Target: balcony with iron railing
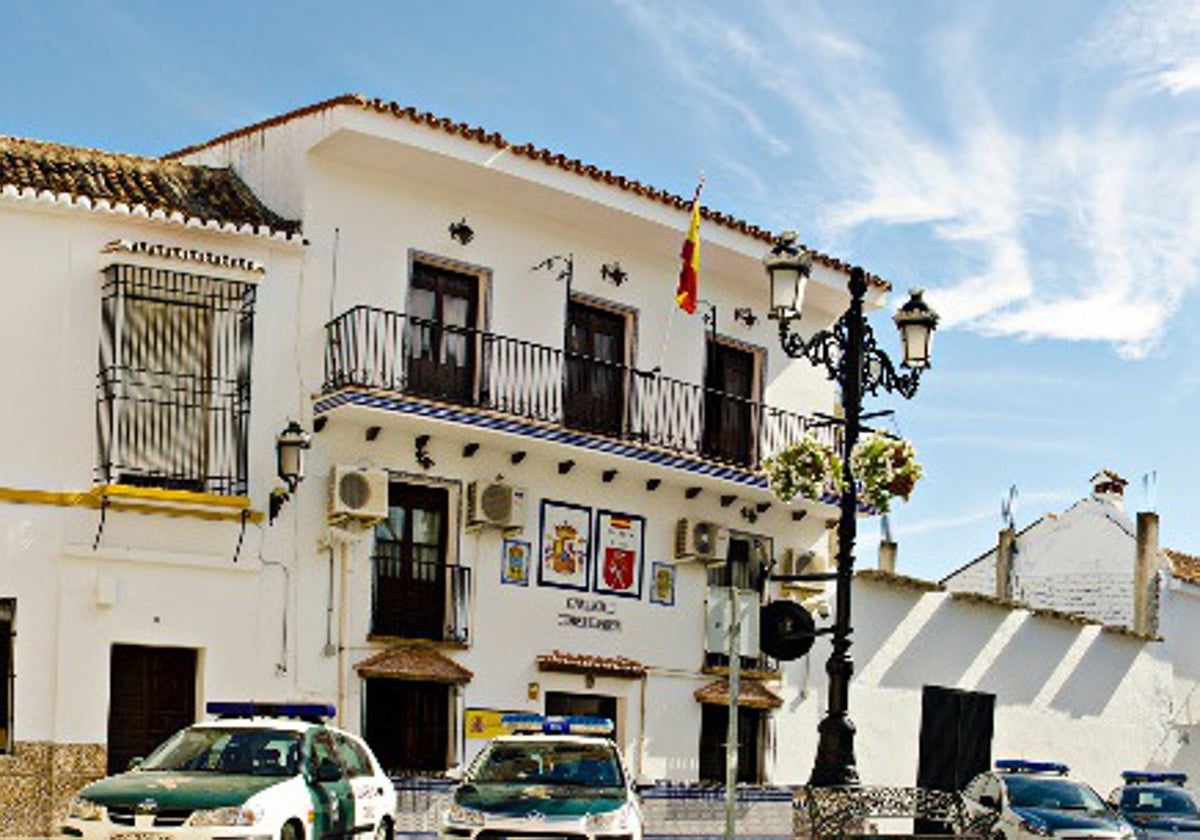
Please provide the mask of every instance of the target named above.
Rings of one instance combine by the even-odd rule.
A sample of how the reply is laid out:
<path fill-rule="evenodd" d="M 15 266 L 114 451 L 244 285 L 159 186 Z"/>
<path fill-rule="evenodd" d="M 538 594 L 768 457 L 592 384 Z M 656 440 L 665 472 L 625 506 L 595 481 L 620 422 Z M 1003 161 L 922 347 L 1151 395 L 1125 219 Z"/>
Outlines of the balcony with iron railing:
<path fill-rule="evenodd" d="M 330 394 L 347 389 L 362 389 L 420 398 L 673 453 L 748 471 L 756 470 L 763 459 L 810 432 L 832 443 L 837 429 L 827 421 L 788 411 L 760 402 L 636 368 L 508 336 L 359 305 L 326 324 L 324 393 Z"/>
<path fill-rule="evenodd" d="M 470 571 L 468 567 L 437 562 L 416 561 L 406 556 L 400 544 L 377 539 L 373 559 L 373 579 L 371 625 L 371 636 L 447 642 L 468 643 L 469 637 L 468 606 L 470 594 Z"/>

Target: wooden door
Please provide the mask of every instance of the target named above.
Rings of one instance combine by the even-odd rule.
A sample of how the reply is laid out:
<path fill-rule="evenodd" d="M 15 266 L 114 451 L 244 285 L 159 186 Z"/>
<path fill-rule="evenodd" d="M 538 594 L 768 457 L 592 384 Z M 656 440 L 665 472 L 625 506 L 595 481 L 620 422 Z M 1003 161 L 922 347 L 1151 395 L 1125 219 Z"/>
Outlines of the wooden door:
<path fill-rule="evenodd" d="M 716 459 L 745 466 L 753 465 L 756 452 L 753 402 L 756 390 L 755 371 L 755 355 L 750 351 L 712 340 L 708 342 L 705 381 L 705 418 L 703 448 L 705 454 Z"/>
<path fill-rule="evenodd" d="M 446 639 L 446 604 L 447 582 L 446 554 L 448 509 L 448 491 L 443 488 L 393 482 L 389 489 L 389 518 L 376 527 L 373 632 L 382 635 L 438 640 Z"/>
<path fill-rule="evenodd" d="M 416 771 L 441 771 L 447 769 L 451 734 L 450 716 L 452 687 L 444 684 L 391 679 L 367 679 L 366 684 L 365 739 L 388 774 Z"/>
<path fill-rule="evenodd" d="M 623 425 L 626 383 L 626 317 L 622 314 L 575 301 L 569 303 L 566 357 L 566 376 L 564 400 L 564 421 L 569 427 L 611 436 L 620 436 Z"/>
<path fill-rule="evenodd" d="M 134 757 L 144 757 L 174 733 L 196 721 L 196 685 L 197 651 L 189 648 L 171 648 L 116 644 L 112 648 L 110 663 L 110 689 L 108 727 L 108 773 L 123 772 Z"/>
<path fill-rule="evenodd" d="M 409 392 L 468 405 L 475 402 L 477 323 L 479 280 L 474 276 L 431 265 L 415 263 L 408 298 L 406 337 Z"/>

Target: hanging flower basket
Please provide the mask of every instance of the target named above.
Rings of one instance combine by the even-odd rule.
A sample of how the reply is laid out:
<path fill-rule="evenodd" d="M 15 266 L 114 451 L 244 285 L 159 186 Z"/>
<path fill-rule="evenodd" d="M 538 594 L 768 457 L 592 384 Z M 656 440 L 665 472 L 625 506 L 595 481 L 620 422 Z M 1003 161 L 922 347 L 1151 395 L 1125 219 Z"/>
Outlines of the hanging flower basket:
<path fill-rule="evenodd" d="M 915 449 L 909 441 L 876 433 L 856 444 L 852 456 L 851 465 L 858 484 L 861 500 L 882 514 L 888 512 L 892 499 L 898 497 L 906 501 L 910 498 L 916 483 L 922 476 L 924 468 L 917 462 Z"/>
<path fill-rule="evenodd" d="M 798 496 L 805 499 L 817 501 L 830 494 L 837 495 L 842 490 L 841 461 L 832 448 L 806 433 L 798 442 L 783 449 L 773 456 L 763 460 L 762 469 L 772 490 L 781 501 L 787 502 Z"/>

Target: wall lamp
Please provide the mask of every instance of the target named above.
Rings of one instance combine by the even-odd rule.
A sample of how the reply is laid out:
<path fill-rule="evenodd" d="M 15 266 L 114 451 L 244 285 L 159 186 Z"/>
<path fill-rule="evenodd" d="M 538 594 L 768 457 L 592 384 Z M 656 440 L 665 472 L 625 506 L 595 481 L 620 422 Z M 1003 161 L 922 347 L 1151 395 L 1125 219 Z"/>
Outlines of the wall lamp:
<path fill-rule="evenodd" d="M 614 286 L 619 287 L 628 280 L 628 274 L 620 265 L 619 261 L 612 261 L 614 262 L 601 264 L 601 278 Z"/>
<path fill-rule="evenodd" d="M 287 488 L 277 488 L 272 491 L 269 502 L 269 524 L 273 524 L 285 504 L 304 477 L 304 452 L 311 448 L 311 436 L 295 420 L 291 420 L 285 429 L 276 436 L 276 444 L 277 475 L 285 484 Z"/>
<path fill-rule="evenodd" d="M 469 225 L 464 217 L 460 221 L 452 223 L 449 227 L 450 236 L 464 246 L 468 245 L 473 239 L 475 234 L 473 230 Z"/>

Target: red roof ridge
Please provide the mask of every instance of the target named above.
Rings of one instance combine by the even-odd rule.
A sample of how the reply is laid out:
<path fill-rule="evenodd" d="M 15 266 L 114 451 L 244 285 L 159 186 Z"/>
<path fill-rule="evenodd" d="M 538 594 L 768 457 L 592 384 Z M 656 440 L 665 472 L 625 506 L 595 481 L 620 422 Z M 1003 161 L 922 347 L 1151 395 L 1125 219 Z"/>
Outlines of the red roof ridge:
<path fill-rule="evenodd" d="M 592 179 L 679 210 L 688 210 L 691 199 L 655 187 L 530 143 L 514 144 L 499 133 L 397 103 L 354 93 L 335 96 L 222 134 L 215 138 L 164 154 L 162 160 L 172 160 L 307 116 L 343 105 L 354 106 L 404 119 L 484 144 L 507 150 L 513 154 Z M 700 209 L 701 216 L 708 221 L 766 243 L 774 243 L 779 235 L 757 225 L 702 205 Z M 850 263 L 806 247 L 815 261 L 829 268 L 848 273 L 852 267 Z M 865 275 L 870 283 L 885 290 L 891 290 L 891 283 L 869 272 Z"/>

